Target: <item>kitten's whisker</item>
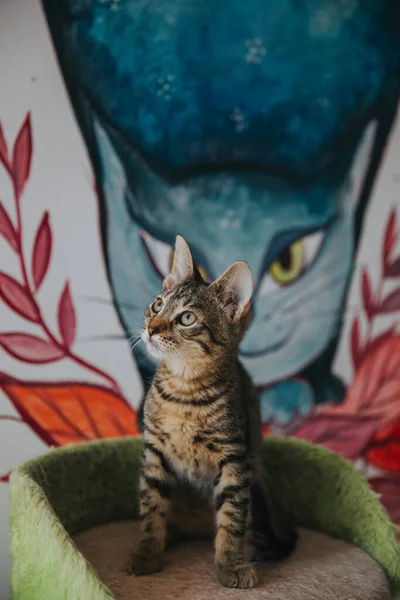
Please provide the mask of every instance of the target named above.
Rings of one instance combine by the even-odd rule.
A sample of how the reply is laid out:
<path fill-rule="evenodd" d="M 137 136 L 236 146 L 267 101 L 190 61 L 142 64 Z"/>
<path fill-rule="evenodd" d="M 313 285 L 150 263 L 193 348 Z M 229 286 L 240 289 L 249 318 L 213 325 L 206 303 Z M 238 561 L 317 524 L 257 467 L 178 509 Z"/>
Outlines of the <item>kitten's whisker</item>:
<path fill-rule="evenodd" d="M 141 331 L 136 331 L 132 333 L 132 335 L 128 338 L 131 340 L 137 338 L 141 336 Z"/>
<path fill-rule="evenodd" d="M 126 331 L 131 334 L 133 335 L 136 334 L 141 334 L 142 328 L 143 327 L 134 327 L 136 328 L 127 329 Z"/>
<path fill-rule="evenodd" d="M 129 338 L 128 343 L 130 347 L 134 346 L 138 341 L 141 341 L 141 336 L 139 335 L 140 336 L 136 336 Z"/>
<path fill-rule="evenodd" d="M 132 353 L 134 353 L 138 347 L 143 341 L 144 340 L 140 339 L 138 340 L 137 340 L 135 344 L 132 347 L 131 345 L 131 349 Z"/>

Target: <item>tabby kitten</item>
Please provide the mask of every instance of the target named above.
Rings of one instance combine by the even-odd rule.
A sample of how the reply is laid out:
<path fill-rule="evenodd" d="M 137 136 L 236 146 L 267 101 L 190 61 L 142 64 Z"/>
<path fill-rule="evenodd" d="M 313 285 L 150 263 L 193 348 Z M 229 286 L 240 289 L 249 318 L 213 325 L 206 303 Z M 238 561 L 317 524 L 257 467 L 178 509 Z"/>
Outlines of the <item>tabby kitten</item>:
<path fill-rule="evenodd" d="M 136 575 L 149 574 L 161 570 L 164 550 L 168 534 L 179 526 L 188 534 L 204 533 L 207 527 L 214 531 L 216 569 L 219 581 L 226 587 L 253 588 L 257 583 L 255 568 L 245 560 L 245 539 L 247 530 L 251 531 L 255 560 L 279 559 L 288 555 L 295 545 L 296 533 L 285 521 L 273 522 L 268 511 L 269 500 L 261 476 L 261 420 L 257 395 L 249 377 L 237 359 L 237 349 L 250 322 L 253 286 L 251 271 L 246 263 L 238 262 L 229 267 L 221 277 L 209 285 L 203 281 L 194 264 L 189 248 L 183 238 L 178 235 L 172 270 L 164 282 L 162 292 L 147 309 L 142 337 L 150 353 L 161 361 L 145 402 L 143 463 L 140 484 L 140 533 L 137 547 L 130 560 L 128 570 Z M 206 519 L 212 514 L 208 507 L 211 501 L 216 519 Z"/>

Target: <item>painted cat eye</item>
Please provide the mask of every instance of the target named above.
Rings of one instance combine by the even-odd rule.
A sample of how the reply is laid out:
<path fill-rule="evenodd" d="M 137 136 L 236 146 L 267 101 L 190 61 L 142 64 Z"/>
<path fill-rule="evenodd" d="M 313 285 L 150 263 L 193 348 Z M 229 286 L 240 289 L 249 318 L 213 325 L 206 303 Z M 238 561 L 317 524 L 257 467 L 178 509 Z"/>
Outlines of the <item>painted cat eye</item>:
<path fill-rule="evenodd" d="M 320 230 L 306 236 L 301 237 L 287 245 L 276 255 L 268 270 L 262 279 L 258 293 L 260 297 L 265 296 L 283 287 L 291 284 L 300 279 L 316 258 L 321 248 L 325 235 L 324 231 Z"/>
<path fill-rule="evenodd" d="M 303 239 L 299 239 L 284 248 L 273 262 L 271 265 L 269 272 L 276 282 L 281 285 L 286 285 L 292 282 L 302 274 L 305 264 L 305 245 Z"/>
<path fill-rule="evenodd" d="M 152 305 L 152 311 L 157 314 L 158 313 L 160 312 L 163 305 L 163 301 L 160 299 L 156 299 Z"/>
<path fill-rule="evenodd" d="M 185 312 L 180 316 L 179 321 L 183 326 L 189 326 L 193 324 L 197 321 L 197 317 L 191 312 Z"/>

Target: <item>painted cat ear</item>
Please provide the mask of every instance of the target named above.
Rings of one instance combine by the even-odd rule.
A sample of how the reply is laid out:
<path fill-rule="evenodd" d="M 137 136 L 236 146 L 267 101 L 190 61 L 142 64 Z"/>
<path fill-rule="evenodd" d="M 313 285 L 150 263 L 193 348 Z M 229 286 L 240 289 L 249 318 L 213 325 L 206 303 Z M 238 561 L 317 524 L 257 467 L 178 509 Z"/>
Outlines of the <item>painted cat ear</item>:
<path fill-rule="evenodd" d="M 196 271 L 191 253 L 188 244 L 181 235 L 176 236 L 175 250 L 172 269 L 169 275 L 165 279 L 163 283 L 163 290 L 167 292 L 170 288 L 186 279 L 195 279 Z"/>
<path fill-rule="evenodd" d="M 245 316 L 249 312 L 252 303 L 253 283 L 252 273 L 250 267 L 244 262 L 236 262 L 229 267 L 217 280 L 209 286 L 215 289 L 229 317 L 234 321 L 238 321 Z"/>

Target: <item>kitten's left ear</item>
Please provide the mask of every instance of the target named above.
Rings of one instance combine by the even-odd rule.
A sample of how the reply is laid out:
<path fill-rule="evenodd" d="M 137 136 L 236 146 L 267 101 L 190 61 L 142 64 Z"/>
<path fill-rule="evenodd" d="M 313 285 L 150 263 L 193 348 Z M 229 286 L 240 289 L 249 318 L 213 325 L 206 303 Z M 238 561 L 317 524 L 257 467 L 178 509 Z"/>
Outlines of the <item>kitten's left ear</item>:
<path fill-rule="evenodd" d="M 248 314 L 252 304 L 253 280 L 250 267 L 244 262 L 238 262 L 233 264 L 214 282 L 209 287 L 215 289 L 223 305 L 225 310 L 232 321 L 239 321 Z"/>
<path fill-rule="evenodd" d="M 163 283 L 163 290 L 167 291 L 175 285 L 187 279 L 198 280 L 199 274 L 194 262 L 188 245 L 182 236 L 178 235 L 176 238 L 174 257 L 172 269 L 168 276 L 165 279 Z"/>

